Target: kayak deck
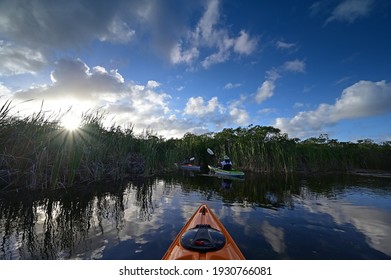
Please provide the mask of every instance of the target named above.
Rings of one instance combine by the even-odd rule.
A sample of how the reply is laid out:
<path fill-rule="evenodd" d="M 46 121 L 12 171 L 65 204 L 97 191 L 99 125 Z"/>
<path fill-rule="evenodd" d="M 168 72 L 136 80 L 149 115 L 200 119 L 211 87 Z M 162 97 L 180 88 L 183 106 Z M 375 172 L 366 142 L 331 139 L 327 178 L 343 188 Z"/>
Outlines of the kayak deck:
<path fill-rule="evenodd" d="M 208 165 L 209 169 L 216 174 L 222 176 L 232 177 L 243 178 L 245 174 L 244 173 L 244 172 L 237 170 L 224 170 L 220 168 L 215 167 Z"/>
<path fill-rule="evenodd" d="M 201 205 L 185 225 L 175 239 L 165 254 L 162 259 L 165 260 L 244 260 L 245 258 L 231 236 L 217 217 L 206 205 Z M 220 232 L 225 238 L 225 242 L 220 244 L 222 247 L 215 250 L 207 250 L 201 249 L 199 252 L 192 249 L 186 249 L 183 240 L 188 232 L 195 231 L 201 232 L 194 235 L 204 237 L 207 230 L 212 230 L 215 232 Z M 199 240 L 195 238 L 189 240 L 197 246 L 202 243 L 204 239 L 200 238 Z"/>

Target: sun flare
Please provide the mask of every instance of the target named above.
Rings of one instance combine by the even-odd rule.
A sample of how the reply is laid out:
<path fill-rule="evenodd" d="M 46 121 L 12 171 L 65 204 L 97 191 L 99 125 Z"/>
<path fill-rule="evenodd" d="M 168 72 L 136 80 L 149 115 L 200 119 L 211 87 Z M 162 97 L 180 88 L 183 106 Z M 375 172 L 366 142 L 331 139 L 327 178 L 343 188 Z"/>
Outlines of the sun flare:
<path fill-rule="evenodd" d="M 74 115 L 65 115 L 61 121 L 61 125 L 66 129 L 69 131 L 73 131 L 79 128 L 81 123 L 81 119 L 78 117 Z"/>

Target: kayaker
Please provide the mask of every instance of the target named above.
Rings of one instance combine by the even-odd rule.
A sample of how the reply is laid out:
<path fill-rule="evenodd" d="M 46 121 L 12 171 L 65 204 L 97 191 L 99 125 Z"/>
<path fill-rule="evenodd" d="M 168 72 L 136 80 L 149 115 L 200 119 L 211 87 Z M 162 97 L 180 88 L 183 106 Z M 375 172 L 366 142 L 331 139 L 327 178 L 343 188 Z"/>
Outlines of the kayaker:
<path fill-rule="evenodd" d="M 190 158 L 188 157 L 186 158 L 185 158 L 183 162 L 180 164 L 184 165 L 188 165 L 193 164 L 193 163 L 195 159 L 195 157 L 190 157 Z"/>
<path fill-rule="evenodd" d="M 220 165 L 223 170 L 232 170 L 232 162 L 228 156 L 226 155 L 225 154 L 223 161 L 220 162 Z"/>

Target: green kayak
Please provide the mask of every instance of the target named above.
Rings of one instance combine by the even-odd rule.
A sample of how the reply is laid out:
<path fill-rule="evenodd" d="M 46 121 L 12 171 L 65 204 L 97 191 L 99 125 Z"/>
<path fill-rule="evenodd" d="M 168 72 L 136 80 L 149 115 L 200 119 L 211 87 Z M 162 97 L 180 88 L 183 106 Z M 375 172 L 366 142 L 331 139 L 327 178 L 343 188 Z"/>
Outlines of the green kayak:
<path fill-rule="evenodd" d="M 243 178 L 245 174 L 244 173 L 244 172 L 237 170 L 224 170 L 220 168 L 215 167 L 208 165 L 209 168 L 211 172 L 218 176 L 229 177 Z"/>

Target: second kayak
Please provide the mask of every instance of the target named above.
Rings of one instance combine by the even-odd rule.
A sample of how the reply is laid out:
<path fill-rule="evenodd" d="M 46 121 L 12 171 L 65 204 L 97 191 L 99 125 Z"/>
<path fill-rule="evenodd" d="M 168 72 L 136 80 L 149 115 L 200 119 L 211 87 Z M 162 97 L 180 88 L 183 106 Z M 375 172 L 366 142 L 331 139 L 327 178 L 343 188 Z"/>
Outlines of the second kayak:
<path fill-rule="evenodd" d="M 191 164 L 181 164 L 175 163 L 176 167 L 180 169 L 191 171 L 200 171 L 200 166 Z"/>
<path fill-rule="evenodd" d="M 227 177 L 244 178 L 245 175 L 244 172 L 237 170 L 224 170 L 220 168 L 215 167 L 208 165 L 210 166 L 208 166 L 211 172 L 219 176 Z"/>
<path fill-rule="evenodd" d="M 165 260 L 244 260 L 245 258 L 236 244 L 226 229 L 213 212 L 209 209 L 207 205 L 201 205 L 185 225 L 170 246 L 162 259 Z"/>

